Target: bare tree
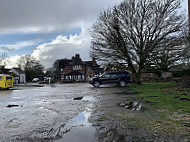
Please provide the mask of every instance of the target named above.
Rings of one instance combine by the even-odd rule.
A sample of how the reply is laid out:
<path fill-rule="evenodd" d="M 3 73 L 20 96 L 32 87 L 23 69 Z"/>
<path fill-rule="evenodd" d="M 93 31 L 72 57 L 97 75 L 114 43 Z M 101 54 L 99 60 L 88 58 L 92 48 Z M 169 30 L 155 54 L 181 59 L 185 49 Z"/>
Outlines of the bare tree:
<path fill-rule="evenodd" d="M 26 79 L 27 81 L 31 81 L 34 77 L 39 77 L 39 75 L 43 75 L 44 68 L 35 58 L 30 55 L 24 55 L 19 58 L 21 59 L 18 59 L 17 63 L 24 72 L 25 70 L 26 75 Z"/>
<path fill-rule="evenodd" d="M 92 31 L 91 33 L 92 37 L 91 56 L 97 59 L 105 61 L 112 61 L 121 63 L 126 63 L 127 67 L 132 71 L 135 83 L 141 83 L 140 78 L 140 74 L 145 68 L 152 56 L 157 56 L 152 52 L 158 51 L 163 43 L 167 44 L 169 41 L 164 39 L 173 40 L 177 34 L 178 35 L 185 23 L 185 20 L 178 10 L 180 7 L 180 0 L 126 0 L 119 5 L 107 10 L 101 12 L 96 23 L 92 27 Z"/>
<path fill-rule="evenodd" d="M 4 60 L 8 57 L 7 52 L 8 51 L 13 51 L 13 49 L 9 48 L 6 46 L 1 46 L 0 49 L 0 51 L 3 51 L 1 52 L 0 53 L 0 64 L 4 64 L 5 66 L 5 61 Z"/>
<path fill-rule="evenodd" d="M 188 65 L 190 62 L 190 31 L 189 26 L 187 23 L 183 30 L 182 35 L 186 40 L 185 41 L 185 45 L 186 47 L 184 56 L 184 60 Z"/>
<path fill-rule="evenodd" d="M 121 71 L 126 70 L 126 67 L 124 63 L 123 66 L 120 62 L 120 64 L 112 62 L 109 62 L 103 65 L 105 71 L 119 71 L 117 70 Z"/>
<path fill-rule="evenodd" d="M 179 35 L 175 35 L 177 36 L 170 38 L 170 37 L 163 40 L 163 43 L 160 43 L 160 48 L 157 49 L 159 50 L 154 50 L 149 57 L 149 65 L 147 65 L 148 67 L 152 65 L 157 69 L 161 71 L 168 71 L 176 66 L 180 64 L 183 64 L 184 62 L 187 58 L 188 52 L 187 53 L 188 47 L 186 43 L 187 39 L 183 34 L 183 37 Z"/>

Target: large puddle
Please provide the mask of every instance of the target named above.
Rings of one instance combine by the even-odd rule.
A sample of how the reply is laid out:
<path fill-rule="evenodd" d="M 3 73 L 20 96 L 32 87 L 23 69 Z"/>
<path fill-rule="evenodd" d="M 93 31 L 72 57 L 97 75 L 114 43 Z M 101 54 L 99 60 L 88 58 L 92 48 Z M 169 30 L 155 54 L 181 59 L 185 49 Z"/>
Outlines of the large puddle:
<path fill-rule="evenodd" d="M 80 100 L 87 101 L 91 101 L 92 102 L 96 100 L 97 99 L 93 96 L 84 96 L 80 97 L 76 97 L 72 99 L 77 101 Z"/>
<path fill-rule="evenodd" d="M 55 141 L 58 142 L 89 142 L 93 142 L 95 137 L 94 137 L 96 129 L 95 129 L 89 121 L 89 119 L 91 115 L 91 110 L 88 108 L 86 108 L 86 110 L 84 112 L 80 113 L 74 118 L 69 121 L 63 128 L 62 130 L 61 130 L 63 134 L 61 139 Z"/>

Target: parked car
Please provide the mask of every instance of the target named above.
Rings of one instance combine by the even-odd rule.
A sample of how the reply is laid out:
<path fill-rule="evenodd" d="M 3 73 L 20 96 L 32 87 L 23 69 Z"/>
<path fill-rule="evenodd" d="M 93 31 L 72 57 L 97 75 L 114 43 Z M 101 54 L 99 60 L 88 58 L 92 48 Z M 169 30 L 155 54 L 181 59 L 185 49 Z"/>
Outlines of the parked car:
<path fill-rule="evenodd" d="M 131 82 L 132 81 L 132 77 L 130 73 L 126 72 L 109 72 L 111 73 L 106 73 L 102 75 L 99 77 L 95 77 L 90 79 L 89 82 L 91 84 L 95 87 L 99 87 L 100 85 L 113 83 L 117 83 L 118 85 L 122 87 L 126 86 L 126 84 Z"/>
<path fill-rule="evenodd" d="M 32 83 L 38 83 L 39 82 L 39 78 L 34 78 L 32 81 Z"/>
<path fill-rule="evenodd" d="M 50 83 L 51 81 L 51 77 L 44 77 L 44 83 Z"/>
<path fill-rule="evenodd" d="M 9 75 L 4 74 L 0 74 L 0 90 L 3 89 L 8 89 L 12 87 L 13 87 L 13 77 Z"/>

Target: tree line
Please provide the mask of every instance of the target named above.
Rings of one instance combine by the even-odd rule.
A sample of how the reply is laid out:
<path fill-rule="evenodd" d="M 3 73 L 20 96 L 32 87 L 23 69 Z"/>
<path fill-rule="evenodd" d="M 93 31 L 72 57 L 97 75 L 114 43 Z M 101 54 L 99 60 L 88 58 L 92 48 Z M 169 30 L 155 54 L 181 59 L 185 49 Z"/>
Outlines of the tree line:
<path fill-rule="evenodd" d="M 17 61 L 16 60 L 17 67 L 21 69 L 21 70 L 25 72 L 26 76 L 26 81 L 31 81 L 33 78 L 38 77 L 40 76 L 38 75 L 44 75 L 44 71 L 45 71 L 44 67 L 40 62 L 30 55 L 22 55 L 22 57 L 21 55 Z M 7 54 L 4 54 L 7 52 L 4 52 L 0 57 L 1 57 L 0 59 L 0 63 L 4 65 L 5 65 L 5 59 L 7 58 Z"/>

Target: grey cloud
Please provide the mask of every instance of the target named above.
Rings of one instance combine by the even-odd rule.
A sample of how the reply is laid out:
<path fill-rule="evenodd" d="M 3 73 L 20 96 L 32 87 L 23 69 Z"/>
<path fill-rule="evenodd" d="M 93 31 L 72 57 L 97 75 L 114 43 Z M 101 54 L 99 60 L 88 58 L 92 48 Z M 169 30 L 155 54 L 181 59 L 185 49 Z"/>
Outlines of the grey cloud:
<path fill-rule="evenodd" d="M 123 0 L 95 0 L 97 1 L 91 0 L 0 0 L 0 20 L 1 18 L 0 27 L 0 31 L 4 31 L 4 32 L 12 30 L 29 31 L 35 29 L 39 32 L 46 32 L 58 30 L 64 30 L 78 26 L 82 23 L 86 21 L 93 21 L 96 17 L 100 10 L 104 9 L 104 8 L 112 6 L 116 3 L 118 3 L 122 1 Z"/>
<path fill-rule="evenodd" d="M 1 46 L 0 49 L 2 50 L 9 51 L 13 51 L 13 49 L 6 46 Z"/>

